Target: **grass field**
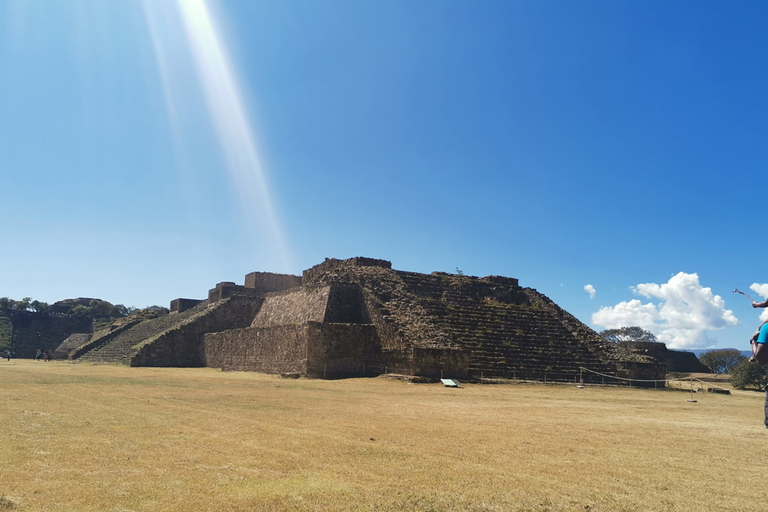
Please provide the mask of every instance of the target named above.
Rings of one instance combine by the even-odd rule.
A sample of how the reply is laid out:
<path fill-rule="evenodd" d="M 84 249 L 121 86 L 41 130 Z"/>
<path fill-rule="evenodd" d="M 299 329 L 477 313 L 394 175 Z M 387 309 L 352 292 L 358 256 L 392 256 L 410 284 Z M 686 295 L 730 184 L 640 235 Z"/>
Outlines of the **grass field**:
<path fill-rule="evenodd" d="M 291 380 L 251 373 L 227 373 L 212 369 L 160 369 L 15 360 L 0 362 L 0 510 L 48 511 L 248 511 L 252 510 L 483 511 L 763 511 L 766 507 L 763 480 L 768 472 L 768 432 L 763 426 L 762 393 L 723 395 L 697 393 L 693 404 L 687 392 L 533 384 L 468 386 L 454 390 L 435 384 L 410 384 L 382 379 Z"/>

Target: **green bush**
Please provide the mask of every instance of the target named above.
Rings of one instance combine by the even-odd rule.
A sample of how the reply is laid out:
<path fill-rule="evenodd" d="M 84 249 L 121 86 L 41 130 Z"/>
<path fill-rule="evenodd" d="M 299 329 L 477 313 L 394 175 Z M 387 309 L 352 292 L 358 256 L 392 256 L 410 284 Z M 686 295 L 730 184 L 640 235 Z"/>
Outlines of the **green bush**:
<path fill-rule="evenodd" d="M 746 389 L 748 388 L 761 389 L 765 386 L 768 379 L 768 367 L 763 367 L 756 363 L 745 360 L 743 363 L 733 369 L 731 373 L 731 384 L 738 389 Z"/>

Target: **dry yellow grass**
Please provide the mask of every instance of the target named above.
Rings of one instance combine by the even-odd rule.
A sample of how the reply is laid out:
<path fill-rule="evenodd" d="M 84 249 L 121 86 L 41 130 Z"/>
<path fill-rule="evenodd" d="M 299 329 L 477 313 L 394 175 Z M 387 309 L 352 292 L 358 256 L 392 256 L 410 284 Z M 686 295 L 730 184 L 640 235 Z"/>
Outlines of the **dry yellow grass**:
<path fill-rule="evenodd" d="M 290 380 L 250 373 L 226 373 L 211 369 L 159 369 L 14 360 L 0 364 L 0 510 L 59 511 L 431 510 L 440 511 L 763 511 L 766 507 L 762 482 L 768 472 L 768 432 L 763 426 L 761 393 L 726 396 L 698 392 L 692 404 L 687 393 L 620 388 L 577 388 L 573 385 L 468 385 L 461 389 L 376 379 L 322 380 Z"/>

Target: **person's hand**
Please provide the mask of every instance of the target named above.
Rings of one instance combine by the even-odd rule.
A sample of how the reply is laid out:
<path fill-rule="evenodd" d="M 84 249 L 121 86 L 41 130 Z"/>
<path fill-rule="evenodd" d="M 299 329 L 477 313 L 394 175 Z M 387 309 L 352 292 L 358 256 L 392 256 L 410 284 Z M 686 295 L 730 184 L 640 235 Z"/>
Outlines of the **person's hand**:
<path fill-rule="evenodd" d="M 757 303 L 753 301 L 752 304 L 752 306 L 753 308 L 757 308 L 758 307 L 758 303 Z"/>

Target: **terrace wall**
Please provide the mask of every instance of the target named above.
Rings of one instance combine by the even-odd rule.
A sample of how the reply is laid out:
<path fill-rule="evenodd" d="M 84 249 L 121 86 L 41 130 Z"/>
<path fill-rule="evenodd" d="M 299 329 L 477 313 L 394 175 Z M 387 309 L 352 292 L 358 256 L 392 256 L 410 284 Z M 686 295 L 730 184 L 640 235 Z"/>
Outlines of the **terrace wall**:
<path fill-rule="evenodd" d="M 255 272 L 245 275 L 245 288 L 255 289 L 261 292 L 270 292 L 281 291 L 301 286 L 303 280 L 300 276 L 285 274 L 280 274 L 264 272 Z"/>

